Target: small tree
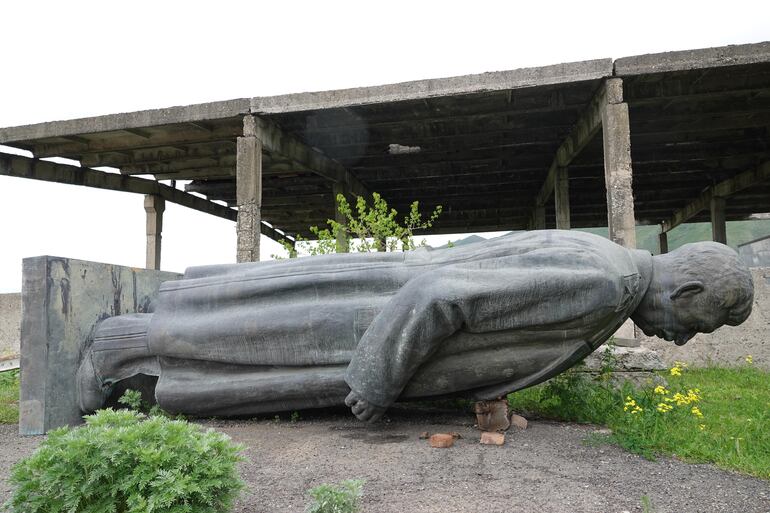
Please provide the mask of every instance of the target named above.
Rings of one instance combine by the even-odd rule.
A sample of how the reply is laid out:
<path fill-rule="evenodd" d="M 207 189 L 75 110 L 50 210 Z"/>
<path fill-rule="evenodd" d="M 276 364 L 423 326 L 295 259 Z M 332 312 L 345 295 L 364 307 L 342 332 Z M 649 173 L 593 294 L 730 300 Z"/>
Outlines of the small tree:
<path fill-rule="evenodd" d="M 328 228 L 310 227 L 310 231 L 317 237 L 315 242 L 297 236 L 295 247 L 283 240 L 282 244 L 292 258 L 298 256 L 298 249 L 311 255 L 329 254 L 339 252 L 407 251 L 426 244 L 424 240 L 416 245 L 413 231 L 431 228 L 443 210 L 439 204 L 427 219 L 423 219 L 418 201 L 412 202 L 408 215 L 399 224 L 397 211 L 389 207 L 386 201 L 377 193 L 373 193 L 371 207 L 363 197 L 358 197 L 354 208 L 349 204 L 344 195 L 340 194 L 336 197 L 337 209 L 346 222 L 342 223 L 331 219 L 327 220 Z"/>

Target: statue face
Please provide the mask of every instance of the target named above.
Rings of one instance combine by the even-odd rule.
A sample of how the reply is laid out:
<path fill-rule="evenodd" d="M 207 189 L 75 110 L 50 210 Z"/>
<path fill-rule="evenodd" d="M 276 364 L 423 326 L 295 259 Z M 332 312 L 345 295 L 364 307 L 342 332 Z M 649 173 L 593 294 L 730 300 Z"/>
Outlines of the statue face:
<path fill-rule="evenodd" d="M 710 291 L 706 290 L 702 282 L 692 281 L 679 286 L 667 294 L 663 293 L 659 294 L 655 307 L 651 312 L 644 312 L 644 315 L 634 319 L 638 326 L 649 336 L 654 336 L 683 345 L 697 333 L 710 333 L 726 323 L 728 315 L 727 310 L 716 305 L 720 304 Z"/>

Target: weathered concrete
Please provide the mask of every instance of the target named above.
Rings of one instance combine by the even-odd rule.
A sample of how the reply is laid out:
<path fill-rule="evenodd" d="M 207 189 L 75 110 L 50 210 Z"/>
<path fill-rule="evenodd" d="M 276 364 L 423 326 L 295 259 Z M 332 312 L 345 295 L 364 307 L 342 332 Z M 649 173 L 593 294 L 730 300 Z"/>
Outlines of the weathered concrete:
<path fill-rule="evenodd" d="M 723 244 L 727 244 L 726 225 L 726 219 L 725 215 L 726 201 L 724 197 L 712 197 L 710 203 L 710 209 L 712 233 L 712 240 Z"/>
<path fill-rule="evenodd" d="M 203 121 L 226 118 L 248 113 L 250 104 L 249 99 L 239 99 L 140 111 L 69 120 L 48 122 L 5 128 L 0 128 L 0 144 L 11 141 L 21 141 L 40 138 L 46 138 L 63 136 L 75 134 L 86 134 L 182 123 Z"/>
<path fill-rule="evenodd" d="M 21 293 L 8 293 L 6 294 L 0 294 L 0 358 L 19 354 L 20 347 L 21 307 Z"/>
<path fill-rule="evenodd" d="M 668 239 L 667 232 L 661 231 L 661 233 L 659 233 L 659 254 L 661 254 L 668 253 L 669 249 L 668 248 Z"/>
<path fill-rule="evenodd" d="M 610 365 L 612 383 L 622 385 L 624 381 L 629 381 L 637 385 L 643 385 L 653 382 L 661 381 L 657 373 L 667 370 L 666 365 L 655 351 L 646 347 L 624 347 L 616 346 L 610 350 L 608 361 L 606 352 L 609 348 L 600 349 L 588 356 L 580 367 L 576 368 L 579 372 L 584 372 L 594 375 L 599 374 L 605 365 Z"/>
<path fill-rule="evenodd" d="M 750 267 L 770 267 L 770 236 L 762 238 L 738 246 L 738 251 L 745 264 Z"/>
<path fill-rule="evenodd" d="M 23 286 L 22 290 L 23 312 L 21 336 L 21 387 L 19 432 L 26 435 L 40 434 L 60 426 L 80 423 L 80 412 L 77 404 L 75 375 L 84 346 L 95 324 L 103 318 L 127 313 L 146 312 L 151 309 L 151 299 L 155 297 L 161 282 L 176 279 L 179 274 L 141 269 L 48 256 L 28 258 L 23 261 Z"/>
<path fill-rule="evenodd" d="M 770 330 L 770 268 L 751 268 L 754 285 L 754 302 L 752 314 L 744 323 L 736 327 L 724 326 L 710 334 L 699 333 L 683 347 L 654 337 L 641 338 L 642 346 L 655 350 L 667 365 L 671 365 L 675 361 L 682 361 L 699 367 L 712 364 L 729 366 L 745 364 L 745 357 L 752 354 L 754 365 L 770 370 L 770 340 L 767 335 Z"/>
<path fill-rule="evenodd" d="M 755 44 L 733 45 L 721 47 L 650 54 L 622 58 L 615 60 L 614 67 L 615 75 L 623 77 L 643 74 L 690 70 L 716 67 L 735 66 L 766 62 L 770 60 L 770 42 L 764 42 Z"/>
<path fill-rule="evenodd" d="M 626 248 L 636 248 L 636 242 L 633 191 L 632 184 L 632 167 L 628 105 L 622 102 L 622 82 L 618 79 L 607 80 L 606 104 L 602 110 L 602 125 L 604 156 L 605 182 L 607 193 L 607 201 L 608 223 L 610 239 Z"/>
<path fill-rule="evenodd" d="M 255 119 L 251 116 L 244 116 L 244 136 L 237 139 L 236 179 L 238 213 L 237 228 L 237 262 L 253 262 L 259 260 L 262 190 L 262 141 L 255 136 Z"/>
<path fill-rule="evenodd" d="M 165 201 L 162 197 L 155 195 L 146 195 L 144 199 L 144 208 L 146 212 L 146 268 L 149 269 L 159 270 L 161 265 L 162 235 L 162 231 L 163 213 L 165 209 Z"/>
<path fill-rule="evenodd" d="M 569 172 L 567 167 L 558 167 L 555 175 L 554 186 L 554 197 L 556 220 L 556 229 L 570 229 L 570 207 L 569 184 Z"/>
<path fill-rule="evenodd" d="M 518 89 L 600 79 L 612 75 L 612 59 L 601 59 L 531 68 L 494 72 L 436 79 L 413 81 L 387 85 L 318 92 L 309 92 L 267 97 L 255 97 L 251 99 L 251 112 L 255 114 L 272 114 L 356 106 L 378 103 L 425 99 L 444 96 L 463 95 L 483 92 Z"/>
<path fill-rule="evenodd" d="M 539 205 L 534 208 L 533 215 L 532 224 L 531 229 L 546 229 L 545 206 Z"/>

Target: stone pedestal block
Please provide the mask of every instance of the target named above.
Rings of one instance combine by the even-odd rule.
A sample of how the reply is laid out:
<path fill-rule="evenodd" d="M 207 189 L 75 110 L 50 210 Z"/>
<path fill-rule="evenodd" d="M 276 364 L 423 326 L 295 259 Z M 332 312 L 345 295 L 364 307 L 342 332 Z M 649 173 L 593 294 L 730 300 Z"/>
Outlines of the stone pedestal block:
<path fill-rule="evenodd" d="M 75 425 L 81 422 L 75 386 L 75 376 L 85 342 L 96 323 L 104 318 L 120 314 L 150 311 L 152 303 L 162 282 L 177 279 L 179 274 L 48 256 L 28 258 L 23 261 L 21 352 L 20 435 L 43 434 L 52 429 L 66 425 Z"/>

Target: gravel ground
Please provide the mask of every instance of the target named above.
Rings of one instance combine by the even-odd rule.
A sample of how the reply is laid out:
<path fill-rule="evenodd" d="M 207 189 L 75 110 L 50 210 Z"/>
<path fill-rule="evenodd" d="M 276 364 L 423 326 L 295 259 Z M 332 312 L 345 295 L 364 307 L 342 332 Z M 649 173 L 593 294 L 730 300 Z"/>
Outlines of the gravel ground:
<path fill-rule="evenodd" d="M 300 422 L 262 420 L 256 421 L 205 421 L 201 424 L 220 430 L 245 446 L 241 471 L 247 486 L 235 510 L 241 513 L 302 511 L 308 501 L 306 490 L 316 485 L 354 478 L 365 479 L 363 511 L 372 513 L 441 512 L 508 512 L 642 512 L 642 495 L 650 497 L 656 512 L 770 512 L 770 483 L 704 465 L 694 465 L 667 458 L 652 462 L 630 454 L 614 446 L 590 446 L 583 442 L 597 427 L 541 421 L 531 421 L 527 430 L 509 432 L 504 447 L 479 445 L 479 432 L 473 428 L 473 417 L 457 413 L 395 410 L 384 423 L 367 427 L 343 412 L 305 414 Z M 33 451 L 43 437 L 18 437 L 15 426 L 0 426 L 0 469 L 6 477 L 12 464 Z M 457 432 L 462 436 L 451 449 L 433 449 L 418 436 L 423 432 Z M 3 482 L 0 488 L 0 499 L 7 500 L 11 489 Z"/>

